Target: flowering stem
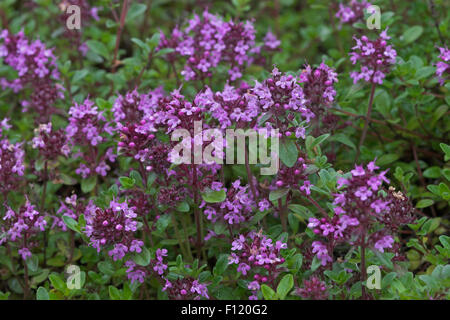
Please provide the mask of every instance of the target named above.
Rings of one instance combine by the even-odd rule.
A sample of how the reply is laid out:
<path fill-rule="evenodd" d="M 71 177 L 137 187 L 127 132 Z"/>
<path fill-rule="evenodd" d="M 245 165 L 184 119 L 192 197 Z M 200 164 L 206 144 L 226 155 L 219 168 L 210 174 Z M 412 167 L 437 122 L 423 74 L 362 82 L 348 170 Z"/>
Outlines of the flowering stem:
<path fill-rule="evenodd" d="M 28 269 L 25 259 L 24 262 L 24 287 L 23 292 L 24 290 L 24 297 L 23 295 L 24 300 L 27 300 L 29 296 L 29 290 L 28 273 Z"/>
<path fill-rule="evenodd" d="M 249 162 L 248 152 L 246 148 L 245 149 L 245 167 L 246 167 L 248 183 L 249 183 L 253 198 L 254 201 L 257 202 L 256 191 L 256 189 L 254 183 L 253 176 L 250 169 Z"/>
<path fill-rule="evenodd" d="M 116 40 L 113 59 L 112 62 L 111 73 L 115 73 L 117 65 L 118 65 L 117 61 L 118 53 L 120 42 L 122 32 L 124 27 L 128 9 L 128 0 L 124 0 L 122 7 L 119 26 L 117 32 L 116 36 Z M 113 93 L 114 89 L 114 82 L 112 79 L 109 95 Z"/>
<path fill-rule="evenodd" d="M 120 22 L 118 30 L 117 30 L 115 47 L 114 51 L 114 55 L 112 63 L 112 68 L 111 72 L 114 73 L 116 69 L 117 63 L 116 63 L 118 52 L 120 41 L 122 31 L 125 24 L 125 21 L 128 9 L 128 0 L 124 0 L 122 7 L 121 15 L 120 18 Z"/>
<path fill-rule="evenodd" d="M 306 197 L 319 211 L 324 217 L 327 217 L 328 216 L 326 212 L 314 199 L 307 195 L 306 196 Z"/>
<path fill-rule="evenodd" d="M 282 224 L 282 228 L 284 232 L 287 232 L 287 221 L 284 208 L 282 204 L 282 198 L 278 199 L 278 203 L 280 218 Z"/>
<path fill-rule="evenodd" d="M 145 66 L 142 69 L 139 74 L 135 82 L 135 86 L 136 90 L 137 88 L 140 84 L 141 79 L 145 70 L 149 68 L 150 68 L 151 65 L 153 60 L 153 56 L 154 50 L 152 49 L 148 56 L 148 59 Z"/>
<path fill-rule="evenodd" d="M 365 140 L 367 134 L 368 126 L 369 123 L 372 110 L 373 103 L 375 90 L 376 86 L 376 83 L 372 82 L 371 92 L 370 95 L 368 108 L 367 113 L 365 119 L 363 132 L 361 137 L 356 155 L 355 162 L 357 162 L 360 154 L 360 150 Z"/>
<path fill-rule="evenodd" d="M 68 260 L 68 264 L 70 264 L 72 262 L 75 246 L 75 235 L 74 231 L 70 230 L 70 251 Z"/>
<path fill-rule="evenodd" d="M 362 236 L 362 242 L 360 247 L 361 251 L 361 278 L 362 284 L 361 282 L 362 292 L 362 299 L 365 300 L 367 299 L 367 295 L 366 294 L 364 281 L 365 281 L 367 277 L 366 272 L 365 253 L 366 243 L 365 245 L 364 233 Z"/>
<path fill-rule="evenodd" d="M 23 290 L 24 296 L 23 295 L 24 300 L 27 300 L 29 296 L 29 288 L 28 271 L 28 267 L 25 259 L 23 259 L 24 273 L 24 286 Z M 23 239 L 23 248 L 25 248 L 27 247 L 26 240 L 27 236 L 26 233 Z"/>
<path fill-rule="evenodd" d="M 201 254 L 201 242 L 202 237 L 201 232 L 201 227 L 200 214 L 198 210 L 198 203 L 199 199 L 198 188 L 198 181 L 196 165 L 192 163 L 193 177 L 193 182 L 194 204 L 194 213 L 197 231 L 196 248 L 197 252 L 197 256 L 200 260 Z"/>
<path fill-rule="evenodd" d="M 44 164 L 44 171 L 43 186 L 43 190 L 41 196 L 40 210 L 41 214 L 45 213 L 43 212 L 45 208 L 45 202 L 47 185 L 48 175 L 48 161 L 46 160 Z M 46 264 L 46 257 L 47 237 L 47 233 L 45 229 L 44 231 L 44 236 L 43 234 L 44 239 L 43 244 L 44 245 L 43 252 L 43 261 L 44 267 Z"/>
<path fill-rule="evenodd" d="M 170 61 L 170 64 L 171 66 L 176 79 L 177 87 L 179 87 L 181 83 L 180 79 L 179 78 L 178 73 L 176 69 L 175 65 L 173 61 Z"/>
<path fill-rule="evenodd" d="M 185 241 L 187 249 L 189 259 L 191 259 L 188 261 L 193 261 L 193 257 L 189 239 L 189 236 L 186 224 L 186 220 L 189 218 L 188 215 L 183 215 L 181 221 L 183 229 L 185 236 Z"/>
<path fill-rule="evenodd" d="M 186 257 L 188 256 L 187 252 L 183 244 L 183 242 L 178 229 L 177 222 L 175 216 L 175 215 L 172 211 L 171 217 L 172 215 L 172 221 L 175 233 L 175 235 L 178 241 L 183 256 Z"/>
<path fill-rule="evenodd" d="M 153 244 L 152 233 L 150 228 L 146 217 L 144 216 L 143 218 L 145 229 L 144 229 L 146 234 L 147 234 L 150 241 L 151 246 L 155 245 Z"/>
<path fill-rule="evenodd" d="M 443 46 L 444 44 L 445 46 L 445 42 L 439 27 L 438 16 L 438 15 L 435 9 L 435 5 L 433 0 L 428 0 L 429 4 L 432 18 L 433 18 L 434 25 L 437 31 L 440 40 Z"/>

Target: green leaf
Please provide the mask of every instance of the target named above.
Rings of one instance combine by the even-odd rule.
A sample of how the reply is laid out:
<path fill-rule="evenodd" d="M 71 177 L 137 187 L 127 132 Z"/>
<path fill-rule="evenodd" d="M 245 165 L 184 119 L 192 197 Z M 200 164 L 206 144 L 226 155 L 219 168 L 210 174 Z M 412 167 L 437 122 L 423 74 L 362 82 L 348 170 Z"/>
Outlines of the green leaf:
<path fill-rule="evenodd" d="M 54 273 L 52 273 L 51 275 L 50 273 L 49 279 L 54 288 L 58 290 L 63 292 L 64 291 L 68 288 L 67 287 L 65 283 L 60 277 L 58 274 Z"/>
<path fill-rule="evenodd" d="M 159 232 L 164 232 L 166 228 L 167 228 L 169 224 L 171 219 L 171 215 L 167 214 L 165 214 L 160 217 L 156 223 L 156 227 Z"/>
<path fill-rule="evenodd" d="M 276 292 L 271 288 L 265 284 L 262 284 L 261 289 L 263 295 L 266 300 L 277 300 L 278 297 L 277 296 Z"/>
<path fill-rule="evenodd" d="M 228 255 L 224 254 L 225 255 L 221 255 L 217 261 L 217 262 L 213 270 L 213 272 L 214 276 L 221 275 L 224 273 L 228 266 Z"/>
<path fill-rule="evenodd" d="M 78 233 L 81 233 L 80 228 L 77 221 L 70 217 L 64 215 L 62 218 L 67 227 L 72 230 Z"/>
<path fill-rule="evenodd" d="M 444 143 L 440 143 L 440 146 L 444 153 L 445 153 L 445 157 L 444 159 L 445 161 L 449 161 L 450 159 L 450 146 Z"/>
<path fill-rule="evenodd" d="M 72 84 L 75 84 L 89 74 L 89 70 L 85 69 L 81 69 L 83 70 L 79 70 L 75 71 L 75 72 L 72 78 Z"/>
<path fill-rule="evenodd" d="M 39 264 L 39 260 L 37 255 L 33 255 L 27 259 L 26 262 L 28 267 L 31 272 L 36 272 L 38 270 Z"/>
<path fill-rule="evenodd" d="M 39 300 L 50 300 L 48 292 L 45 287 L 39 287 L 36 293 L 36 299 Z"/>
<path fill-rule="evenodd" d="M 272 190 L 269 194 L 269 200 L 271 201 L 275 201 L 281 198 L 289 192 L 289 189 L 285 188 L 280 189 Z"/>
<path fill-rule="evenodd" d="M 177 205 L 176 210 L 180 212 L 189 212 L 190 208 L 189 204 L 185 201 L 184 201 L 182 202 L 181 202 Z"/>
<path fill-rule="evenodd" d="M 393 162 L 400 158 L 398 154 L 384 154 L 386 155 L 382 155 L 378 160 L 377 158 L 376 164 L 380 166 L 384 166 Z"/>
<path fill-rule="evenodd" d="M 109 287 L 109 295 L 112 300 L 122 300 L 122 298 L 120 290 L 115 287 L 111 285 Z"/>
<path fill-rule="evenodd" d="M 284 300 L 284 299 L 292 288 L 293 288 L 294 284 L 293 275 L 291 274 L 286 274 L 281 280 L 277 288 L 277 294 L 280 299 L 280 300 Z"/>
<path fill-rule="evenodd" d="M 289 139 L 285 139 L 281 141 L 279 148 L 279 157 L 284 164 L 288 167 L 292 167 L 297 161 L 298 157 L 298 150 L 294 141 Z"/>
<path fill-rule="evenodd" d="M 446 179 L 450 181 L 450 168 L 447 168 L 443 169 L 442 173 Z"/>
<path fill-rule="evenodd" d="M 340 133 L 333 135 L 330 139 L 330 141 L 336 141 L 346 145 L 355 150 L 356 150 L 356 145 L 350 139 L 348 136 L 342 133 Z"/>
<path fill-rule="evenodd" d="M 142 252 L 138 254 L 137 254 L 133 257 L 133 261 L 137 264 L 141 266 L 145 266 L 149 265 L 151 258 L 150 252 L 149 251 L 146 247 L 142 247 Z"/>
<path fill-rule="evenodd" d="M 119 177 L 119 182 L 120 182 L 123 189 L 130 189 L 134 187 L 136 181 L 133 178 L 122 176 L 123 177 Z"/>
<path fill-rule="evenodd" d="M 114 267 L 111 262 L 107 261 L 100 261 L 97 265 L 100 272 L 101 272 L 106 275 L 110 276 L 114 275 L 115 272 Z"/>
<path fill-rule="evenodd" d="M 431 123 L 430 124 L 431 127 L 435 127 L 434 126 L 438 120 L 448 112 L 448 106 L 446 105 L 442 105 L 435 109 L 435 110 L 433 114 Z"/>
<path fill-rule="evenodd" d="M 414 26 L 412 27 L 408 27 L 406 31 L 403 33 L 402 38 L 404 42 L 404 44 L 409 44 L 413 42 L 419 38 L 423 32 L 423 27 L 419 26 Z"/>
<path fill-rule="evenodd" d="M 375 109 L 379 111 L 380 113 L 386 117 L 390 117 L 390 112 L 391 100 L 390 96 L 385 90 L 381 89 L 378 89 L 376 93 L 375 100 L 374 98 Z"/>
<path fill-rule="evenodd" d="M 209 190 L 203 193 L 202 192 L 202 197 L 205 202 L 210 203 L 216 203 L 223 202 L 226 198 L 226 194 L 225 190 L 221 189 L 223 190 L 217 191 L 213 190 Z"/>
<path fill-rule="evenodd" d="M 153 35 L 149 40 L 148 40 L 150 48 L 154 49 L 155 48 L 157 47 L 160 41 L 160 33 L 158 32 L 154 34 Z"/>
<path fill-rule="evenodd" d="M 127 23 L 131 21 L 135 22 L 134 20 L 139 16 L 143 14 L 146 10 L 147 9 L 147 5 L 140 3 L 133 3 L 129 8 L 127 13 L 126 22 Z"/>
<path fill-rule="evenodd" d="M 394 254 L 386 252 L 382 253 L 377 250 L 374 251 L 382 264 L 390 269 L 393 269 L 393 264 L 391 260 Z"/>
<path fill-rule="evenodd" d="M 142 177 L 138 171 L 134 170 L 130 172 L 129 177 L 135 181 L 135 185 L 136 183 L 139 187 L 143 187 L 143 181 Z"/>
<path fill-rule="evenodd" d="M 319 145 L 324 141 L 331 135 L 327 133 L 328 134 L 324 134 L 314 139 L 314 140 L 311 145 L 311 149 L 314 148 L 314 147 Z"/>
<path fill-rule="evenodd" d="M 430 199 L 423 199 L 421 200 L 416 204 L 416 208 L 423 208 L 428 207 L 434 204 L 434 201 Z"/>
<path fill-rule="evenodd" d="M 86 42 L 89 48 L 94 52 L 99 55 L 103 56 L 104 58 L 108 58 L 110 55 L 110 53 L 106 46 L 102 43 L 98 41 L 94 40 L 87 40 Z"/>
<path fill-rule="evenodd" d="M 156 175 L 154 172 L 151 172 L 148 177 L 147 180 L 147 188 L 150 188 L 154 182 L 157 176 Z"/>
<path fill-rule="evenodd" d="M 92 191 L 95 187 L 97 183 L 97 176 L 95 175 L 96 176 L 92 176 L 86 179 L 83 179 L 81 183 L 81 188 L 83 193 L 88 193 Z"/>

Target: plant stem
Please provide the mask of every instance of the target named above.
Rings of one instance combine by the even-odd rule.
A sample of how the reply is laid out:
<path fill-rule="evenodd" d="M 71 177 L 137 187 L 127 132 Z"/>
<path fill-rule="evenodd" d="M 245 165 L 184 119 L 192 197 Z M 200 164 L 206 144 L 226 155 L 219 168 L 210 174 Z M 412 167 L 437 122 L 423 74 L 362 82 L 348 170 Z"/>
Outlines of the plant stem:
<path fill-rule="evenodd" d="M 70 250 L 69 254 L 68 263 L 69 265 L 72 261 L 75 247 L 75 232 L 71 230 L 70 231 Z"/>
<path fill-rule="evenodd" d="M 26 261 L 27 260 L 23 260 L 24 272 L 24 286 L 23 290 L 24 296 L 23 295 L 24 300 L 27 300 L 29 297 L 29 288 L 28 271 L 28 267 Z M 26 242 L 27 238 L 27 237 L 26 233 L 23 239 L 23 248 L 26 248 L 27 246 Z"/>
<path fill-rule="evenodd" d="M 369 104 L 364 124 L 364 127 L 363 131 L 359 144 L 355 160 L 355 162 L 357 162 L 360 154 L 360 150 L 365 140 L 367 134 L 368 126 L 372 110 L 373 104 L 374 96 L 376 85 L 376 83 L 372 82 L 371 93 L 370 92 Z"/>
<path fill-rule="evenodd" d="M 198 203 L 199 199 L 198 188 L 198 181 L 196 165 L 192 163 L 193 177 L 193 186 L 194 200 L 194 213 L 197 231 L 196 248 L 197 257 L 200 259 L 201 257 L 201 246 L 202 240 L 200 214 L 198 210 Z"/>
<path fill-rule="evenodd" d="M 117 62 L 118 51 L 120 43 L 121 36 L 125 22 L 128 9 L 128 0 L 124 0 L 122 7 L 119 27 L 117 31 L 116 38 L 116 40 L 112 65 L 111 73 L 115 73 L 117 65 L 116 60 Z"/>
<path fill-rule="evenodd" d="M 312 198 L 310 196 L 306 195 L 306 197 L 319 211 L 324 217 L 328 217 L 328 215 L 324 209 Z"/>
<path fill-rule="evenodd" d="M 120 22 L 118 30 L 117 30 L 115 47 L 114 52 L 113 58 L 112 62 L 111 73 L 115 73 L 118 64 L 117 63 L 118 52 L 120 43 L 121 35 L 124 27 L 128 9 L 128 0 L 124 0 L 121 11 Z M 111 80 L 111 85 L 109 95 L 113 94 L 114 88 L 114 82 L 115 81 Z"/>
<path fill-rule="evenodd" d="M 24 289 L 23 287 L 24 294 L 23 298 L 24 300 L 28 300 L 29 294 L 29 289 L 28 272 L 28 268 L 25 260 L 24 263 Z"/>
<path fill-rule="evenodd" d="M 48 162 L 46 159 L 44 166 L 44 171 L 43 188 L 41 196 L 40 211 L 41 215 L 42 214 L 44 213 L 47 184 L 48 176 Z M 43 247 L 43 265 L 46 266 L 46 262 L 47 254 L 46 256 L 47 240 L 47 232 L 48 231 L 44 230 L 43 235 L 44 239 L 43 240 L 44 249 Z"/>
<path fill-rule="evenodd" d="M 187 249 L 188 256 L 190 260 L 188 261 L 192 262 L 194 260 L 193 257 L 189 239 L 189 235 L 186 223 L 186 221 L 188 218 L 188 216 L 187 215 L 183 215 L 181 221 L 184 233 L 185 233 L 185 241 Z"/>
<path fill-rule="evenodd" d="M 284 208 L 282 204 L 282 198 L 278 199 L 278 203 L 280 218 L 282 226 L 283 232 L 287 232 L 287 221 Z"/>
<path fill-rule="evenodd" d="M 153 246 L 154 245 L 152 237 L 152 233 L 150 228 L 146 217 L 144 215 L 143 219 L 145 228 L 145 233 L 147 234 L 150 241 L 151 246 Z"/>
<path fill-rule="evenodd" d="M 172 221 L 175 233 L 175 235 L 178 241 L 180 248 L 182 252 L 183 257 L 187 257 L 188 255 L 186 250 L 179 232 L 177 223 L 176 218 L 174 213 L 171 214 L 172 218 Z"/>
<path fill-rule="evenodd" d="M 256 204 L 257 199 L 256 194 L 256 189 L 254 183 L 253 176 L 250 169 L 249 162 L 249 158 L 247 149 L 245 147 L 245 167 L 246 167 L 248 183 L 249 183 L 253 198 Z"/>
<path fill-rule="evenodd" d="M 365 251 L 366 245 L 365 240 L 365 236 L 363 233 L 362 238 L 362 242 L 360 247 L 361 251 L 361 277 L 362 295 L 362 299 L 365 300 L 367 299 L 367 296 L 365 288 L 364 281 L 366 281 L 367 276 L 366 274 L 366 270 Z"/>

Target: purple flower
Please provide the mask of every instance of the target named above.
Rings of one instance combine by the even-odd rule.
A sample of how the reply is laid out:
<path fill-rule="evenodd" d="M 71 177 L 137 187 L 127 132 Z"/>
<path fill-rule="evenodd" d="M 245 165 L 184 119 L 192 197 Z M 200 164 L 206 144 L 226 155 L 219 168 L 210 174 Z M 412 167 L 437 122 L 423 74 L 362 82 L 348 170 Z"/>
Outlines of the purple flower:
<path fill-rule="evenodd" d="M 32 255 L 29 249 L 27 248 L 22 248 L 18 250 L 18 252 L 21 256 L 23 260 L 28 260 L 26 259 L 32 256 Z"/>
<path fill-rule="evenodd" d="M 438 77 L 440 85 L 443 86 L 445 82 L 448 78 L 450 73 L 450 64 L 447 62 L 450 62 L 450 50 L 446 47 L 439 47 L 440 53 L 441 54 L 437 57 L 443 61 L 438 61 L 436 64 L 436 76 Z"/>
<path fill-rule="evenodd" d="M 395 64 L 397 54 L 391 45 L 388 45 L 386 40 L 390 37 L 387 36 L 387 29 L 381 33 L 379 38 L 375 40 L 371 40 L 365 36 L 362 36 L 361 39 L 354 37 L 356 44 L 352 49 L 354 50 L 349 54 L 352 64 L 356 64 L 359 60 L 361 68 L 359 72 L 351 72 L 350 75 L 353 79 L 355 84 L 362 79 L 367 82 L 382 84 L 386 74 L 390 71 L 392 65 Z"/>
<path fill-rule="evenodd" d="M 378 240 L 375 244 L 375 248 L 381 252 L 384 252 L 384 249 L 388 248 L 392 248 L 394 241 L 393 237 L 389 235 L 385 236 L 382 239 Z"/>
<path fill-rule="evenodd" d="M 261 200 L 258 204 L 259 210 L 261 212 L 262 212 L 268 209 L 269 209 L 270 205 L 269 201 L 266 199 Z"/>
<path fill-rule="evenodd" d="M 28 99 L 22 101 L 23 111 L 27 111 L 30 108 L 37 113 L 38 122 L 48 122 L 52 114 L 58 112 L 54 105 L 57 100 L 64 98 L 63 88 L 59 82 L 59 74 L 55 57 L 51 49 L 47 49 L 44 43 L 39 40 L 31 41 L 26 37 L 22 30 L 16 34 L 10 34 L 8 30 L 2 30 L 0 39 L 3 39 L 3 44 L 0 44 L 0 57 L 3 57 L 3 61 L 17 71 L 19 77 L 11 81 L 1 78 L 0 83 L 3 89 L 7 88 L 11 88 L 14 92 L 18 92 L 26 88 L 31 88 L 31 93 Z"/>
<path fill-rule="evenodd" d="M 373 194 L 371 190 L 364 186 L 362 187 L 360 187 L 355 193 L 356 196 L 359 197 L 362 201 L 366 200 Z"/>
<path fill-rule="evenodd" d="M 340 19 L 342 24 L 352 24 L 363 18 L 364 18 L 364 10 L 372 4 L 364 0 L 360 1 L 356 0 L 350 0 L 349 5 L 345 5 L 341 3 L 339 5 L 339 9 L 335 16 Z"/>
<path fill-rule="evenodd" d="M 300 190 L 304 192 L 308 195 L 312 194 L 311 193 L 310 189 L 311 189 L 312 185 L 313 186 L 309 180 L 306 180 L 300 188 Z"/>
<path fill-rule="evenodd" d="M 312 244 L 313 249 L 312 251 L 314 254 L 315 252 L 317 257 L 321 262 L 322 266 L 325 266 L 328 262 L 332 262 L 332 258 L 329 256 L 328 251 L 325 245 L 318 241 L 314 241 Z"/>

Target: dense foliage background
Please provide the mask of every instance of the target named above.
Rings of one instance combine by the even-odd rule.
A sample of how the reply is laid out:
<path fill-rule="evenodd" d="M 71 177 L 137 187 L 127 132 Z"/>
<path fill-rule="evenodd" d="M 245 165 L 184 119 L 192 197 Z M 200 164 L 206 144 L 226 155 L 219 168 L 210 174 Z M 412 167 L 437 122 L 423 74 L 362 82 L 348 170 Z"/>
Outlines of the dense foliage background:
<path fill-rule="evenodd" d="M 3 0 L 0 4 L 2 31 L 0 38 L 0 124 L 0 299 L 448 299 L 450 281 L 448 221 L 450 200 L 450 102 L 449 1 L 371 1 L 381 9 L 381 29 L 368 30 L 364 1 L 171 1 Z M 280 171 L 272 176 L 260 175 L 261 165 L 175 165 L 167 160 L 174 128 L 192 129 L 193 121 L 201 119 L 208 127 L 246 128 L 269 125 L 280 130 Z M 81 30 L 69 30 L 66 25 L 70 3 L 81 7 Z M 366 289 L 367 266 L 381 267 L 380 289 Z"/>

